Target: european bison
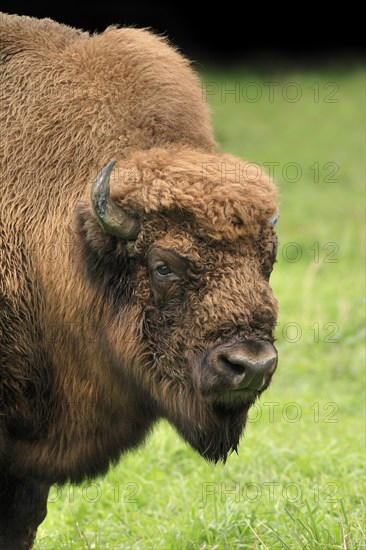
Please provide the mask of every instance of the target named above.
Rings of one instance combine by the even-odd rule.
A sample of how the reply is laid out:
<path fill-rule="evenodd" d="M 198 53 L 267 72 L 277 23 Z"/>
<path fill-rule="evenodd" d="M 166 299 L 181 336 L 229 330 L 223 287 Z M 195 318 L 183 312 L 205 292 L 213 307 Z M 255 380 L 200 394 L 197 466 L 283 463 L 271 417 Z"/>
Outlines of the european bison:
<path fill-rule="evenodd" d="M 214 138 L 207 108 L 202 100 L 199 82 L 187 61 L 164 40 L 146 30 L 110 27 L 102 34 L 91 35 L 50 21 L 0 14 L 1 124 L 0 273 L 0 548 L 9 549 L 31 548 L 38 524 L 45 518 L 48 489 L 52 483 L 76 482 L 102 473 L 127 450 L 139 446 L 159 418 L 168 418 L 185 440 L 207 460 L 224 460 L 237 447 L 250 406 L 268 385 L 278 362 L 272 338 L 278 310 L 268 282 L 276 254 L 276 192 L 273 183 L 259 168 L 219 151 Z"/>

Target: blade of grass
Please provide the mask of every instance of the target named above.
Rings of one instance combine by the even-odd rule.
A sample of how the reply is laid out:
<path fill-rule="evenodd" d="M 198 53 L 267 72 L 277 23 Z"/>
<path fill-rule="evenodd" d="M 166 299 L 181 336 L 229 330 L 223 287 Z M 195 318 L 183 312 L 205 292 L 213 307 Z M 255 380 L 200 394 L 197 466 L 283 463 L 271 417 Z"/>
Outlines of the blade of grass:
<path fill-rule="evenodd" d="M 76 518 L 72 509 L 71 505 L 69 505 L 74 522 L 78 533 L 80 538 L 83 542 L 84 544 L 84 548 L 86 548 L 89 550 L 91 550 L 88 542 L 84 534 L 80 528 L 79 523 L 76 519 Z"/>
<path fill-rule="evenodd" d="M 290 516 L 296 527 L 296 524 L 300 524 L 304 529 L 304 530 L 308 532 L 310 536 L 312 535 L 311 531 L 308 525 L 304 524 L 304 522 L 299 518 L 295 518 L 285 506 L 285 509 L 286 513 Z M 300 538 L 295 532 L 295 535 L 297 539 L 300 543 L 304 544 L 304 540 L 301 540 L 301 536 Z M 306 543 L 306 538 L 305 541 Z"/>
<path fill-rule="evenodd" d="M 269 549 L 264 542 L 251 526 L 249 522 L 247 522 L 247 524 L 249 528 L 255 536 L 261 543 L 265 549 L 265 550 L 269 550 Z"/>
<path fill-rule="evenodd" d="M 307 509 L 308 513 L 310 517 L 311 524 L 314 532 L 315 533 L 317 542 L 321 542 L 320 539 L 320 537 L 318 529 L 314 516 L 313 512 L 310 507 L 308 502 L 307 499 L 304 499 L 305 505 Z"/>
<path fill-rule="evenodd" d="M 282 543 L 284 548 L 286 548 L 286 550 L 292 550 L 292 549 L 278 534 L 273 528 L 268 525 L 267 525 L 263 522 L 261 522 L 264 527 L 266 528 L 275 535 L 276 538 Z"/>

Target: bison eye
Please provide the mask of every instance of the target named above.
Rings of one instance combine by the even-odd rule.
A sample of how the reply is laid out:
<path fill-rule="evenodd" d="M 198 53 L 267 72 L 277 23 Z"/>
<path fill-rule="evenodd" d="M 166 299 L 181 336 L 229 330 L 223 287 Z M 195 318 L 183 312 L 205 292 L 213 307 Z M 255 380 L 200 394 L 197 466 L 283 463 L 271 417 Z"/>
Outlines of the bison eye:
<path fill-rule="evenodd" d="M 173 272 L 170 267 L 166 264 L 162 264 L 157 267 L 156 268 L 157 273 L 161 276 L 166 276 L 172 274 Z"/>

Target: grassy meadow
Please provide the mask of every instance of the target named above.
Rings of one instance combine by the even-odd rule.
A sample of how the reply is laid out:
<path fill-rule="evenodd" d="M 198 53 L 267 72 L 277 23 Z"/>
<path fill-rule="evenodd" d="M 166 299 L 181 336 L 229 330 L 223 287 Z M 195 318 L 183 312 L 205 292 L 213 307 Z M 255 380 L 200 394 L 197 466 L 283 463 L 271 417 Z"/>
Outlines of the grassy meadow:
<path fill-rule="evenodd" d="M 48 516 L 39 529 L 35 549 L 42 549 L 348 549 L 365 548 L 365 356 L 364 232 L 365 148 L 364 74 L 362 70 L 313 72 L 272 75 L 215 73 L 204 76 L 203 93 L 212 108 L 216 135 L 224 150 L 261 165 L 272 171 L 280 191 L 279 252 L 271 283 L 280 305 L 277 339 L 279 366 L 271 387 L 253 410 L 237 456 L 232 454 L 226 465 L 210 466 L 186 445 L 167 423 L 160 423 L 144 447 L 128 455 L 105 477 L 79 487 L 54 488 L 50 493 Z"/>

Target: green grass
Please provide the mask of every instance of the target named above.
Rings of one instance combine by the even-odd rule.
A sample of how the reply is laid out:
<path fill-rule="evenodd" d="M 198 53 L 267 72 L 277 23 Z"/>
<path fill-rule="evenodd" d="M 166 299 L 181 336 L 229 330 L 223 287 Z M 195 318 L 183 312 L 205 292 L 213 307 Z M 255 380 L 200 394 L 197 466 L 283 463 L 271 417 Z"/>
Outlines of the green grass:
<path fill-rule="evenodd" d="M 103 479 L 96 480 L 97 485 L 63 489 L 62 494 L 51 492 L 48 517 L 38 531 L 37 549 L 131 549 L 287 549 L 340 549 L 363 548 L 365 544 L 364 460 L 365 456 L 364 329 L 365 300 L 363 278 L 364 254 L 364 79 L 362 71 L 326 74 L 310 73 L 271 76 L 276 83 L 273 103 L 268 98 L 268 77 L 239 73 L 228 78 L 225 74 L 206 75 L 205 81 L 231 89 L 240 84 L 242 96 L 238 103 L 232 95 L 223 99 L 218 91 L 209 96 L 217 137 L 225 150 L 260 164 L 277 163 L 274 174 L 281 194 L 281 217 L 278 227 L 280 246 L 272 286 L 281 306 L 277 334 L 280 363 L 271 388 L 262 397 L 258 408 L 253 411 L 237 456 L 230 457 L 226 466 L 209 466 L 185 444 L 166 423 L 161 423 L 144 447 L 126 457 Z M 246 101 L 250 90 L 244 85 L 254 81 L 264 95 L 256 102 Z M 295 81 L 303 94 L 299 101 L 291 103 L 281 95 L 299 90 L 285 86 Z M 286 163 L 301 169 L 301 177 L 297 180 Z"/>

